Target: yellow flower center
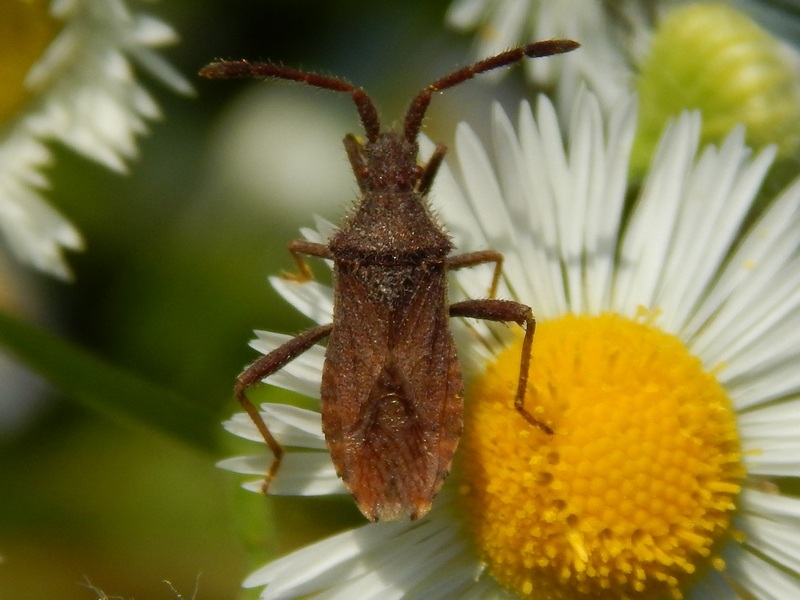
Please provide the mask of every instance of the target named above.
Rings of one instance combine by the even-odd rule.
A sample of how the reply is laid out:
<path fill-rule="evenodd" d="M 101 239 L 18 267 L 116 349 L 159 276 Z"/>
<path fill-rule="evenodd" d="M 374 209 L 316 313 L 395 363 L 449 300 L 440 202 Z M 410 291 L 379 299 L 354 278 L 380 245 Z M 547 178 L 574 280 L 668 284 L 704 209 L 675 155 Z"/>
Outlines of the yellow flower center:
<path fill-rule="evenodd" d="M 519 596 L 540 599 L 604 599 L 681 597 L 688 580 L 706 565 L 725 567 L 715 553 L 728 528 L 743 474 L 735 415 L 724 389 L 678 339 L 646 323 L 606 314 L 594 317 L 568 315 L 537 327 L 525 406 L 536 417 L 554 428 L 552 437 L 530 425 L 513 407 L 521 348 L 519 343 L 505 350 L 470 389 L 466 402 L 465 429 L 457 465 L 463 518 L 481 556 L 496 581 Z"/>
<path fill-rule="evenodd" d="M 48 12 L 50 0 L 0 0 L 0 58 L 0 83 L 0 124 L 5 123 L 29 98 L 30 94 L 24 83 L 25 78 L 32 65 L 38 60 L 57 34 L 60 25 Z"/>

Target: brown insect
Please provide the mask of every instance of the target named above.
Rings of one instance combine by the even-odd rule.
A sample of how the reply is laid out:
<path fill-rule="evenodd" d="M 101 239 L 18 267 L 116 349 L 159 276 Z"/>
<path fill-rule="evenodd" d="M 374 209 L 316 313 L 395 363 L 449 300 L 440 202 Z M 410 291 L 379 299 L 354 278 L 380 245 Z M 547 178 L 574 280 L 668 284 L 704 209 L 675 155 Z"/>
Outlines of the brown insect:
<path fill-rule="evenodd" d="M 426 514 L 449 471 L 462 429 L 462 375 L 448 321 L 451 316 L 517 323 L 526 327 L 514 406 L 529 423 L 550 434 L 552 430 L 523 407 L 535 321 L 530 307 L 518 302 L 494 298 L 502 268 L 503 256 L 492 249 L 450 256 L 454 248 L 447 234 L 431 213 L 426 198 L 447 149 L 439 144 L 426 165 L 417 164 L 418 136 L 431 96 L 465 81 L 480 73 L 515 63 L 526 57 L 542 57 L 571 51 L 579 45 L 568 40 L 546 40 L 515 48 L 451 73 L 430 84 L 414 98 L 406 114 L 402 131 L 381 131 L 377 111 L 365 91 L 341 79 L 297 70 L 277 64 L 227 60 L 210 64 L 199 73 L 208 78 L 272 78 L 296 81 L 320 88 L 349 93 L 354 101 L 367 138 L 364 143 L 348 133 L 343 142 L 363 198 L 325 245 L 297 239 L 287 245 L 300 273 L 289 277 L 300 282 L 314 278 L 303 256 L 333 260 L 334 322 L 309 329 L 253 363 L 238 378 L 234 393 L 272 450 L 274 460 L 265 476 L 264 492 L 277 472 L 284 451 L 244 393 L 324 338 L 329 337 L 321 383 L 321 414 L 323 430 L 334 465 L 365 516 L 372 521 L 414 519 Z M 447 305 L 447 271 L 487 263 L 495 263 L 488 299 L 467 300 Z"/>

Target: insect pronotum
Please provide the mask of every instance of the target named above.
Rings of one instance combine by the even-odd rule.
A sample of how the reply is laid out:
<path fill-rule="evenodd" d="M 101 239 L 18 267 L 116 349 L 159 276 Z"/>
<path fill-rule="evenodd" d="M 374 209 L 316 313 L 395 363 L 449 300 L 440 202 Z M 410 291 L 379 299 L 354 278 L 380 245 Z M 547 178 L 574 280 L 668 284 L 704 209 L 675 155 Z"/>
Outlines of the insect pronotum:
<path fill-rule="evenodd" d="M 222 61 L 209 64 L 199 74 L 209 78 L 273 78 L 300 82 L 311 86 L 350 94 L 358 111 L 367 141 L 346 134 L 344 143 L 362 198 L 325 244 L 296 239 L 287 245 L 299 272 L 289 278 L 304 282 L 314 277 L 303 257 L 316 257 L 333 261 L 334 311 L 332 323 L 311 328 L 256 361 L 238 376 L 234 393 L 271 449 L 274 459 L 264 479 L 264 492 L 278 471 L 284 451 L 245 392 L 320 341 L 328 337 L 321 387 L 322 427 L 334 465 L 364 515 L 371 520 L 416 519 L 428 512 L 449 471 L 462 429 L 462 375 L 448 321 L 452 316 L 516 323 L 525 327 L 514 407 L 530 424 L 548 433 L 553 431 L 525 408 L 524 401 L 535 321 L 530 307 L 519 302 L 494 298 L 502 269 L 503 255 L 491 249 L 452 255 L 454 248 L 447 233 L 430 212 L 427 196 L 447 149 L 439 144 L 426 165 L 417 163 L 419 131 L 433 94 L 455 86 L 481 73 L 515 63 L 526 57 L 542 57 L 571 51 L 579 45 L 571 40 L 545 40 L 512 49 L 450 73 L 427 86 L 410 102 L 401 131 L 382 131 L 375 106 L 364 90 L 339 78 L 315 74 L 272 63 Z M 447 304 L 447 272 L 486 263 L 495 264 L 488 299 L 473 299 Z"/>

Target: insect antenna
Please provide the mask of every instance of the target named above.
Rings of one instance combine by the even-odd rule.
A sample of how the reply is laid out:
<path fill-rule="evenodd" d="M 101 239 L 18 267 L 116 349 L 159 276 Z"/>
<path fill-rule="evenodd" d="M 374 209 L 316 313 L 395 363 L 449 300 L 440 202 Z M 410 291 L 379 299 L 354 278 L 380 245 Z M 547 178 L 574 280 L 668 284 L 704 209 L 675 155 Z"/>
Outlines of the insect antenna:
<path fill-rule="evenodd" d="M 380 124 L 377 111 L 373 103 L 363 88 L 357 87 L 341 78 L 316 74 L 269 62 L 252 62 L 244 60 L 235 61 L 218 61 L 209 64 L 199 71 L 200 76 L 213 79 L 253 78 L 258 79 L 280 79 L 299 82 L 315 87 L 334 91 L 350 93 L 355 104 L 364 130 L 369 141 L 375 141 L 380 133 Z"/>
<path fill-rule="evenodd" d="M 406 114 L 404 128 L 404 137 L 410 142 L 415 142 L 420 130 L 425 114 L 434 92 L 440 92 L 455 86 L 472 78 L 478 74 L 495 69 L 511 65 L 527 57 L 534 58 L 559 54 L 571 51 L 577 48 L 579 44 L 571 40 L 561 39 L 554 39 L 535 42 L 509 50 L 485 59 L 451 73 L 433 82 L 420 92 L 413 100 Z"/>

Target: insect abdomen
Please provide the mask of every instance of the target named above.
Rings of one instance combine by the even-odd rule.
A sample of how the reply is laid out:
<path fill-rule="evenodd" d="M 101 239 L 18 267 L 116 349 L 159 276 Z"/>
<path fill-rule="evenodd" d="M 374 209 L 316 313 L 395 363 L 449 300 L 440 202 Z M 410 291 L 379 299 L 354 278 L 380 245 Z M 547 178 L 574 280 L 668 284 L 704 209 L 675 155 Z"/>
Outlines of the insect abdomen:
<path fill-rule="evenodd" d="M 414 519 L 425 513 L 449 470 L 461 430 L 461 377 L 454 344 L 450 333 L 445 291 L 444 268 L 390 268 L 373 266 L 338 269 L 336 277 L 353 292 L 336 301 L 334 320 L 336 324 L 328 345 L 322 383 L 322 417 L 327 442 L 337 471 L 353 494 L 363 513 L 372 520 Z M 389 280 L 391 289 L 379 292 L 365 283 L 378 275 L 370 270 L 380 270 L 384 281 Z"/>

